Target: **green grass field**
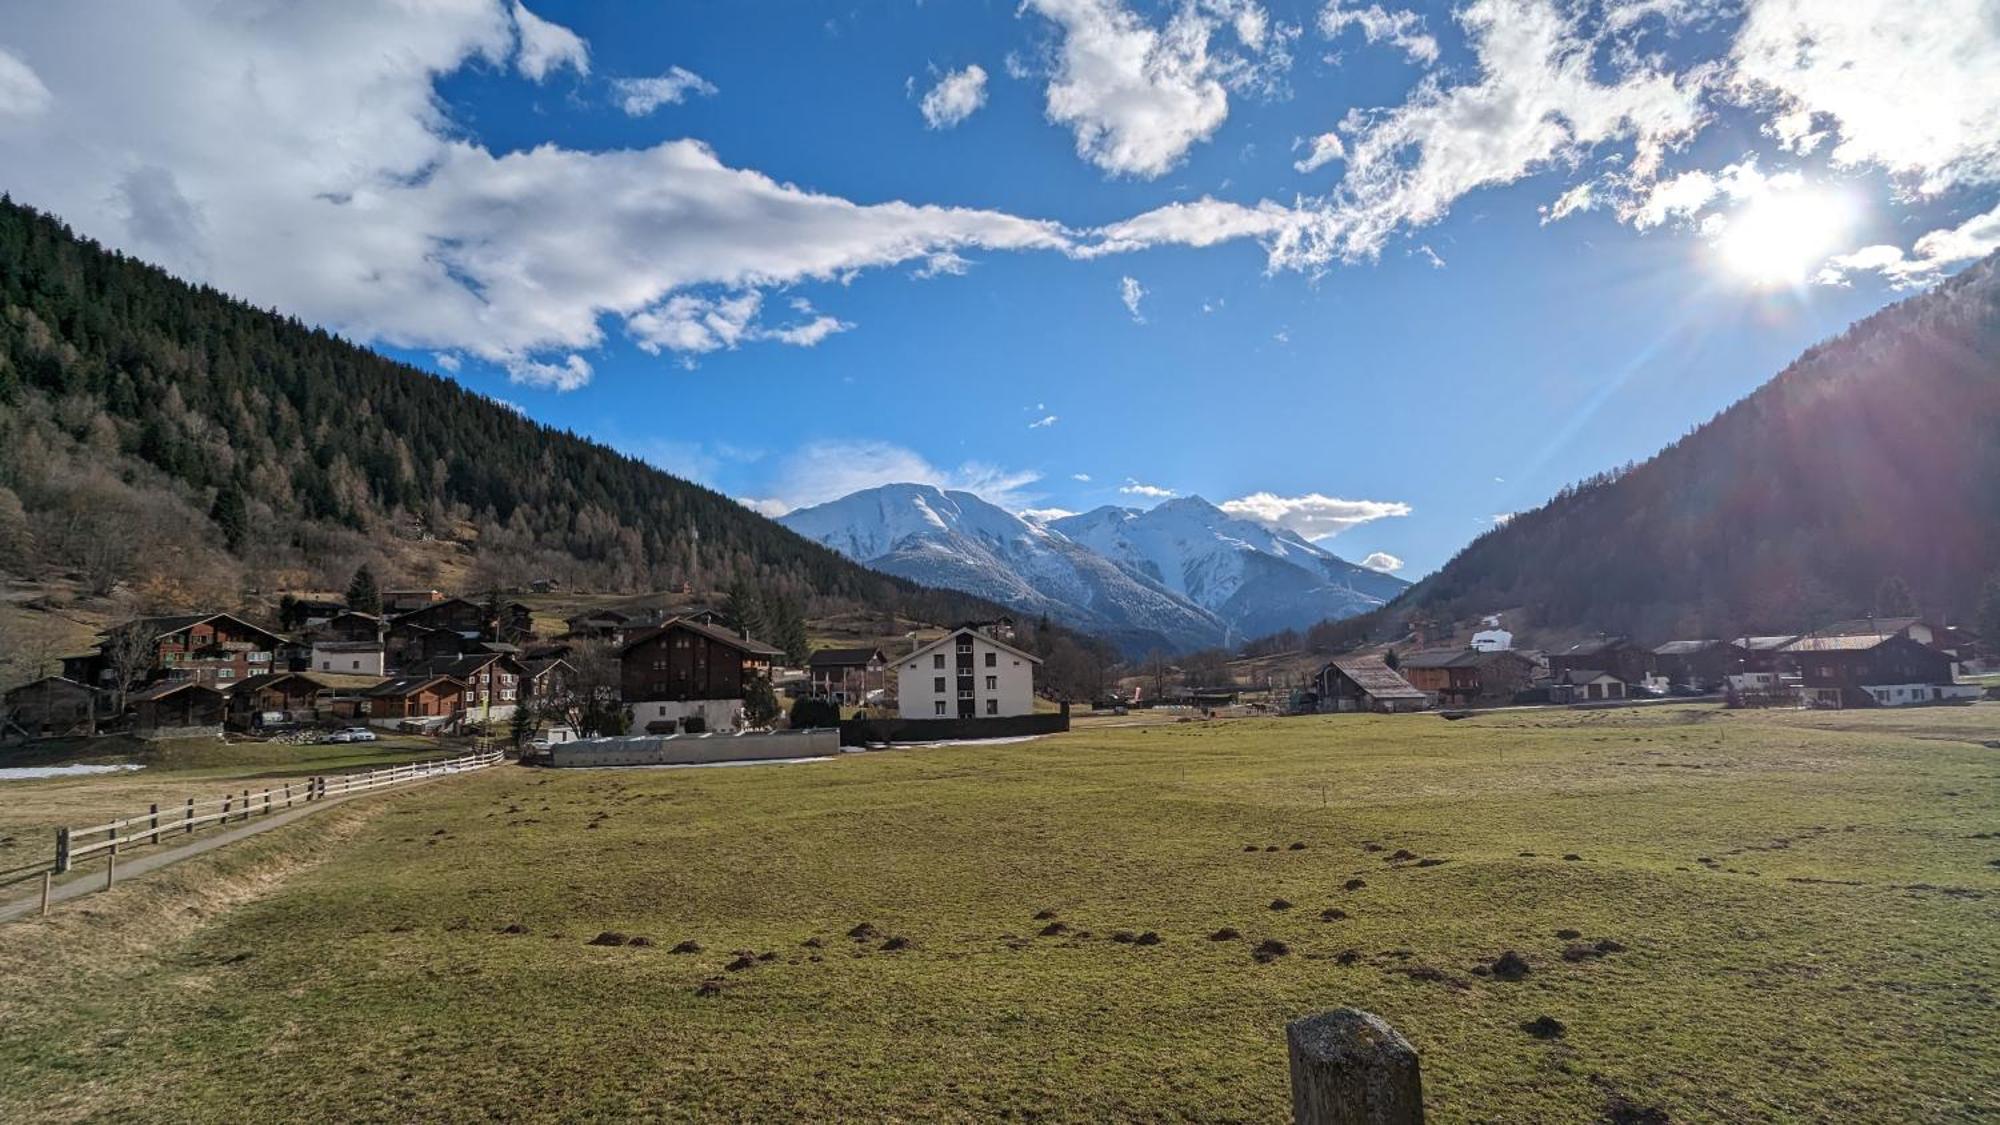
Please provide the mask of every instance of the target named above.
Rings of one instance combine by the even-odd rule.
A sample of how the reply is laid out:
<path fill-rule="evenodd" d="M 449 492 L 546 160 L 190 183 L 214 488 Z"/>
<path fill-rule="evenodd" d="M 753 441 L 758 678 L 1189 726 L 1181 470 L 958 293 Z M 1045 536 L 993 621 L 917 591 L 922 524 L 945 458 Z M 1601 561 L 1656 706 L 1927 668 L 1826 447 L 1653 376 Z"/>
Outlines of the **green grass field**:
<path fill-rule="evenodd" d="M 1723 712 L 1709 707 L 1521 712 L 1448 723 L 1433 716 L 1233 721 L 1103 729 L 1033 742 L 874 753 L 797 766 L 659 771 L 495 771 L 357 803 L 65 908 L 51 921 L 0 927 L 0 1120 L 463 1120 L 536 1117 L 773 1120 L 1281 1120 L 1288 1112 L 1283 1023 L 1340 1004 L 1380 1012 L 1422 1051 L 1428 1106 L 1436 1121 L 1588 1121 L 1651 1106 L 1679 1121 L 1973 1121 L 2000 1115 L 2000 748 L 2000 706 L 1894 713 Z M 1516 982 L 1474 972 L 1510 949 L 1531 969 Z M 651 945 L 590 946 L 601 930 L 647 938 Z M 1543 1015 L 1566 1026 L 1555 1040 L 1522 1029 Z M 1289 950 L 1260 963 L 1252 949 L 1269 938 Z M 1155 946 L 1115 941 L 1118 931 L 1158 934 Z M 1047 910 L 1070 932 L 1040 937 Z"/>

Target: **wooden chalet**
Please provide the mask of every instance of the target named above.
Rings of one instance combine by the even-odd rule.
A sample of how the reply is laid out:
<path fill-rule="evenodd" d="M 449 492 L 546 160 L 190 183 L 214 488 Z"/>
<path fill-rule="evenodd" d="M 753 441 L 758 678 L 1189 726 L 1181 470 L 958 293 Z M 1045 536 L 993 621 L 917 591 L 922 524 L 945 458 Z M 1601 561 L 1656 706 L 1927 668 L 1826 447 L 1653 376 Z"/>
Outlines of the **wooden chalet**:
<path fill-rule="evenodd" d="M 1611 672 L 1626 684 L 1641 682 L 1652 673 L 1652 652 L 1623 637 L 1609 637 L 1581 642 L 1561 651 L 1551 652 L 1548 657 L 1548 670 L 1553 678 L 1560 680 L 1568 673 L 1587 670 Z"/>
<path fill-rule="evenodd" d="M 115 676 L 105 650 L 129 629 L 149 636 L 148 668 L 143 680 L 174 679 L 222 686 L 273 670 L 276 652 L 288 642 L 279 635 L 228 613 L 141 617 L 100 635 L 98 648 L 90 654 L 64 658 L 63 677 L 92 686 L 106 686 Z"/>
<path fill-rule="evenodd" d="M 809 684 L 812 697 L 843 705 L 861 705 L 871 693 L 887 687 L 887 659 L 881 648 L 863 647 L 821 649 L 811 654 L 808 661 Z"/>
<path fill-rule="evenodd" d="M 1553 676 L 1550 688 L 1550 701 L 1557 703 L 1578 703 L 1621 700 L 1630 697 L 1630 684 L 1615 673 L 1596 669 L 1573 669 Z"/>
<path fill-rule="evenodd" d="M 779 650 L 716 626 L 676 618 L 635 635 L 620 649 L 621 691 L 627 703 L 637 701 L 742 700 L 748 676 L 767 669 Z"/>
<path fill-rule="evenodd" d="M 1959 696 L 1953 673 L 1953 656 L 1902 633 L 1885 635 L 1871 634 L 1831 636 L 1810 635 L 1799 638 L 1783 650 L 1799 667 L 1802 701 L 1820 707 L 1855 707 L 1938 701 Z"/>
<path fill-rule="evenodd" d="M 507 717 L 522 699 L 522 690 L 526 670 L 512 654 L 498 652 L 474 652 L 451 658 L 440 659 L 406 669 L 405 675 L 443 675 L 463 683 L 462 708 L 476 719 Z"/>
<path fill-rule="evenodd" d="M 63 677 L 49 676 L 9 689 L 0 699 L 0 715 L 6 716 L 29 737 L 50 737 L 91 729 L 99 712 L 101 692 L 86 685 Z"/>
<path fill-rule="evenodd" d="M 450 676 L 433 674 L 415 674 L 394 677 L 365 692 L 371 708 L 371 718 L 375 720 L 450 720 L 461 713 L 469 684 Z"/>
<path fill-rule="evenodd" d="M 1512 702 L 1515 696 L 1529 687 L 1539 669 L 1533 658 L 1518 650 L 1483 651 L 1471 648 L 1418 651 L 1401 657 L 1395 670 L 1401 678 L 1445 707 L 1493 706 Z"/>
<path fill-rule="evenodd" d="M 287 672 L 252 678 L 235 686 L 229 694 L 229 724 L 245 730 L 343 720 L 365 720 L 373 714 L 369 692 L 386 681 L 381 675 L 356 675 L 320 672 Z"/>
<path fill-rule="evenodd" d="M 228 713 L 228 697 L 225 692 L 193 679 L 161 680 L 128 698 L 133 712 L 135 731 L 142 737 L 165 737 L 206 733 L 220 733 Z"/>
<path fill-rule="evenodd" d="M 1364 711 L 1387 712 L 1419 711 L 1429 707 L 1430 697 L 1388 666 L 1382 658 L 1371 656 L 1338 657 L 1324 665 L 1314 679 L 1318 710 L 1325 712 L 1349 712 Z"/>
<path fill-rule="evenodd" d="M 1749 653 L 1735 642 L 1716 639 L 1668 641 L 1652 649 L 1654 675 L 1677 687 L 1706 692 L 1720 690 L 1730 676 L 1744 672 Z"/>

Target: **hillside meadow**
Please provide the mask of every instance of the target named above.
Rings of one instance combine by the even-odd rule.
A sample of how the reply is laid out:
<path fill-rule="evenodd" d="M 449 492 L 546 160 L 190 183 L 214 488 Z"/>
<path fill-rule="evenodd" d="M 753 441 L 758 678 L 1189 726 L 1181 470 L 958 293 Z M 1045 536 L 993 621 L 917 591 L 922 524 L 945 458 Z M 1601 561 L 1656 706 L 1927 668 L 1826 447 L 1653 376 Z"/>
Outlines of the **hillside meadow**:
<path fill-rule="evenodd" d="M 1609 711 L 1271 720 L 1108 727 L 1033 742 L 913 749 L 757 768 L 561 772 L 508 768 L 360 802 L 65 907 L 50 921 L 0 926 L 0 1120 L 462 1120 L 633 1116 L 735 1120 L 1281 1120 L 1288 1110 L 1283 1023 L 1340 1004 L 1380 1012 L 1422 1051 L 1428 1106 L 1437 1121 L 1976 1121 L 2000 1111 L 2000 706 L 1905 713 L 1741 713 L 1694 706 Z M 1527 963 L 1518 980 L 1489 969 L 1508 950 Z"/>

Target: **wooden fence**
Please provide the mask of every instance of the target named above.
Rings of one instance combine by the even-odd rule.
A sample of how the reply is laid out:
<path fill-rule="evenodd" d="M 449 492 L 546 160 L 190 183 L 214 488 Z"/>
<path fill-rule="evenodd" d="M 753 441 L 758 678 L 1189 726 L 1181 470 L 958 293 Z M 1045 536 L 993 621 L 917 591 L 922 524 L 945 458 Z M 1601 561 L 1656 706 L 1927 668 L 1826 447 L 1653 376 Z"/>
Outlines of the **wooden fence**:
<path fill-rule="evenodd" d="M 54 863 L 35 866 L 43 880 L 42 901 L 45 914 L 52 877 L 72 870 L 79 861 L 102 854 L 107 861 L 105 888 L 114 884 L 118 856 L 135 848 L 162 845 L 211 826 L 223 826 L 313 803 L 444 776 L 489 768 L 504 761 L 503 751 L 487 750 L 457 758 L 407 764 L 356 773 L 315 776 L 300 781 L 203 800 L 189 798 L 180 806 L 154 804 L 142 813 L 87 827 L 57 827 Z"/>

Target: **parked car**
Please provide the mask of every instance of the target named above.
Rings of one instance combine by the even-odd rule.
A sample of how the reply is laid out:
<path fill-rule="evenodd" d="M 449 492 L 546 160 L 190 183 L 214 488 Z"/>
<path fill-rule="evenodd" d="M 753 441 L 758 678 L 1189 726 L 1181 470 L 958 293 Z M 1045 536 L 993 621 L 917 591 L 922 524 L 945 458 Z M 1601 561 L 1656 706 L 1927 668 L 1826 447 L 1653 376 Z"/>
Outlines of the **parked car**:
<path fill-rule="evenodd" d="M 330 743 L 353 743 L 378 741 L 378 735 L 372 730 L 366 727 L 348 727 L 334 732 L 325 739 Z"/>

